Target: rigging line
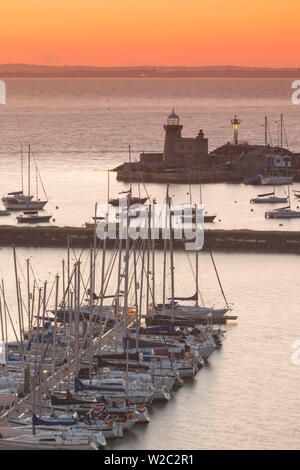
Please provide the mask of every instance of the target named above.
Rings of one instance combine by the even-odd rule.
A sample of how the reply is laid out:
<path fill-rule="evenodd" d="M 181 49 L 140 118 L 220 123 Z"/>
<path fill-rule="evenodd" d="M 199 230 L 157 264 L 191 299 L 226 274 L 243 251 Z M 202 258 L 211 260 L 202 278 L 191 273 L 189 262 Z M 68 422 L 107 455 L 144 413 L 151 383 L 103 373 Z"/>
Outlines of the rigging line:
<path fill-rule="evenodd" d="M 269 122 L 267 122 L 267 128 L 269 136 L 271 147 L 273 147 L 273 144 L 272 137 L 270 129 Z"/>
<path fill-rule="evenodd" d="M 106 275 L 104 279 L 108 276 L 108 281 L 107 279 L 106 285 L 104 290 L 103 295 L 105 295 L 108 284 L 112 271 L 114 263 L 112 262 L 116 259 L 117 251 L 116 254 L 112 254 L 111 259 L 112 267 L 107 270 Z M 94 322 L 94 324 L 90 330 L 89 328 L 90 335 L 92 331 L 93 332 L 97 325 L 97 322 Z M 108 319 L 108 317 L 109 311 L 106 316 L 104 326 L 106 326 Z M 98 300 L 97 298 L 96 306 L 100 299 L 100 295 Z M 112 301 L 112 306 L 115 300 L 115 296 L 114 299 Z M 116 240 L 116 242 L 115 245 L 117 242 Z M 103 331 L 103 326 L 102 329 Z"/>
<path fill-rule="evenodd" d="M 23 281 L 26 283 L 27 282 L 21 265 L 18 257 L 16 253 L 17 262 L 23 278 Z"/>
<path fill-rule="evenodd" d="M 72 283 L 72 281 L 75 271 L 75 267 L 74 265 L 70 274 L 70 278 L 68 279 L 68 283 L 66 287 L 65 292 L 64 291 L 63 297 L 60 303 L 60 306 L 63 305 L 65 309 L 65 299 L 70 289 L 74 287 Z"/>
<path fill-rule="evenodd" d="M 0 288 L 2 295 L 5 307 L 8 314 L 15 337 L 19 347 L 19 351 L 22 358 L 24 359 L 24 355 L 22 351 L 21 344 L 18 338 L 14 325 L 14 323 L 11 316 L 10 311 L 7 304 L 6 299 L 2 285 L 3 284 L 0 284 Z"/>
<path fill-rule="evenodd" d="M 117 250 L 113 250 L 113 255 L 110 260 L 105 274 L 104 276 L 104 280 L 103 281 L 105 285 L 104 290 L 104 294 L 106 293 L 108 288 L 109 282 L 111 278 L 112 273 L 114 266 L 118 253 L 118 251 Z M 101 293 L 102 292 L 99 292 L 99 297 Z"/>
<path fill-rule="evenodd" d="M 287 138 L 286 127 L 285 128 L 285 123 L 283 120 L 283 127 L 285 140 L 286 142 L 287 150 L 289 150 L 289 146 Z"/>
<path fill-rule="evenodd" d="M 46 308 L 47 308 L 52 292 L 55 285 L 55 280 L 54 280 L 48 296 L 48 298 L 46 298 L 45 307 Z"/>
<path fill-rule="evenodd" d="M 89 284 L 91 277 L 91 272 L 89 275 L 86 284 L 85 283 L 82 275 L 82 271 L 80 269 L 80 273 L 82 284 L 83 282 L 84 290 L 81 298 L 80 305 L 81 305 L 83 301 L 87 291 L 87 287 Z M 95 250 L 95 255 L 92 267 L 94 272 L 96 265 L 96 261 L 100 248 L 101 240 L 100 243 L 96 249 Z M 87 255 L 86 260 L 86 261 L 83 268 L 83 271 L 85 271 L 86 267 L 89 257 Z M 73 247 L 73 250 L 75 258 L 76 260 L 76 254 Z M 83 254 L 83 249 L 81 254 Z"/>
<path fill-rule="evenodd" d="M 47 201 L 48 201 L 48 197 L 42 180 L 38 167 L 36 161 L 33 150 L 31 150 L 31 154 L 32 154 L 34 160 L 35 166 L 40 182 L 42 186 L 43 191 Z"/>
<path fill-rule="evenodd" d="M 107 272 L 106 272 L 104 277 L 104 281 L 105 281 L 107 276 L 109 278 L 108 279 L 105 286 L 103 290 L 103 297 L 106 293 L 106 292 L 111 275 L 113 268 L 114 264 L 114 260 L 117 256 L 117 252 L 113 251 L 112 253 L 110 262 L 108 262 L 112 265 L 108 267 Z M 98 326 L 98 322 L 97 320 L 96 313 L 93 315 L 92 322 L 94 324 L 89 326 L 89 334 L 92 334 L 97 326 Z M 98 306 L 99 302 L 102 301 L 103 303 L 103 299 L 101 300 L 101 292 L 99 292 L 99 294 L 98 298 L 93 306 L 93 310 L 96 306 Z M 108 311 L 106 316 L 105 323 L 106 324 L 108 319 L 109 311 Z M 115 300 L 115 295 L 111 303 L 111 307 L 112 307 Z M 102 329 L 103 331 L 103 327 L 102 325 Z M 116 246 L 116 241 L 115 244 Z"/>
<path fill-rule="evenodd" d="M 116 250 L 117 244 L 117 240 L 116 238 L 111 254 L 106 271 L 104 274 L 104 277 L 103 282 L 105 282 L 105 288 L 104 292 L 106 292 L 108 285 L 110 279 L 117 254 L 118 254 Z M 99 292 L 99 296 L 100 294 L 102 292 Z"/>
<path fill-rule="evenodd" d="M 216 266 L 212 252 L 210 247 L 209 251 L 214 268 L 217 278 L 221 291 L 227 307 L 229 308 L 229 304 L 226 298 L 221 282 Z"/>
<path fill-rule="evenodd" d="M 103 295 L 105 295 L 111 275 L 113 268 L 116 256 L 117 256 L 117 253 L 113 248 L 108 265 L 104 274 L 103 285 L 105 285 L 104 289 L 103 290 Z M 93 305 L 97 306 L 101 298 L 101 287 L 99 293 L 99 294 L 95 304 Z M 116 246 L 117 240 L 116 242 L 115 240 L 114 249 Z"/>
<path fill-rule="evenodd" d="M 149 200 L 150 198 L 150 196 L 145 185 L 144 181 L 143 181 L 141 176 L 141 181 L 145 190 L 146 194 L 148 198 Z"/>
<path fill-rule="evenodd" d="M 69 288 L 71 287 L 74 291 L 75 290 L 75 286 L 73 282 L 72 281 L 75 270 L 75 266 L 79 261 L 81 264 L 81 256 L 84 249 L 84 247 L 81 251 L 81 252 L 78 259 L 74 250 L 74 247 L 72 247 L 73 252 L 75 259 L 75 261 L 73 267 L 74 270 L 72 275 L 68 284 L 68 288 L 66 289 L 66 293 L 67 293 Z"/>
<path fill-rule="evenodd" d="M 191 269 L 195 282 L 196 282 L 196 277 L 194 269 L 190 259 L 190 257 L 187 251 L 187 255 L 188 259 Z M 200 295 L 201 303 L 202 301 L 202 306 L 204 306 L 205 305 L 204 300 L 204 299 L 200 290 L 198 286 L 198 292 L 196 293 Z"/>
<path fill-rule="evenodd" d="M 84 289 L 84 290 L 80 303 L 81 304 L 83 300 L 85 293 L 87 289 L 83 276 L 84 272 L 85 271 L 88 259 L 88 257 L 87 256 L 85 262 L 83 265 L 83 269 L 80 269 L 80 279 L 83 285 Z M 76 253 L 74 247 L 72 247 L 72 250 L 75 258 L 75 262 L 79 262 L 79 260 L 81 264 L 81 258 L 85 249 L 83 247 L 82 249 L 78 259 L 77 258 Z M 87 282 L 89 282 L 89 279 L 91 278 L 88 278 Z"/>

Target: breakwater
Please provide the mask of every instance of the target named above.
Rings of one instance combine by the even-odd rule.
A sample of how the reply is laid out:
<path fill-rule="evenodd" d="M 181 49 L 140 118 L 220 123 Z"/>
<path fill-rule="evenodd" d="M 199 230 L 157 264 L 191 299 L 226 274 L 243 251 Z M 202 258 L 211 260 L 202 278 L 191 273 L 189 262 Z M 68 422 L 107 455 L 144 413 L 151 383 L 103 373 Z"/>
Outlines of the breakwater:
<path fill-rule="evenodd" d="M 300 253 L 300 231 L 292 231 L 226 230 L 210 229 L 205 230 L 203 250 L 211 249 L 225 251 L 253 251 L 279 253 Z M 68 243 L 73 247 L 88 248 L 94 245 L 94 228 L 72 227 L 61 227 L 49 226 L 45 227 L 37 226 L 34 227 L 0 226 L 0 246 L 45 247 L 66 247 Z M 173 246 L 175 250 L 180 250 L 184 249 L 184 245 L 183 240 L 173 240 Z M 154 241 L 155 245 L 158 249 L 163 247 L 165 241 L 161 238 Z M 107 247 L 114 247 L 116 240 L 107 239 Z"/>

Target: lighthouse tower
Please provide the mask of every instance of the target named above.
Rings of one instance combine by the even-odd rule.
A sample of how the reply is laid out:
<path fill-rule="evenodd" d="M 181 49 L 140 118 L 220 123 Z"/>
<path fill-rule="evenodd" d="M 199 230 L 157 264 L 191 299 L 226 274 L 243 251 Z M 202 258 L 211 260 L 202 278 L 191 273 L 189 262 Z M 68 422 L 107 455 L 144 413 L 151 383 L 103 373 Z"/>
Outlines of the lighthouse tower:
<path fill-rule="evenodd" d="M 233 126 L 233 133 L 234 145 L 237 145 L 238 143 L 238 128 L 241 121 L 237 118 L 237 115 L 235 115 L 231 122 Z"/>
<path fill-rule="evenodd" d="M 175 162 L 175 143 L 176 139 L 181 139 L 181 131 L 183 127 L 180 123 L 179 116 L 175 114 L 174 109 L 173 109 L 172 113 L 168 116 L 167 120 L 167 124 L 164 125 L 165 132 L 165 136 L 163 156 L 163 161 L 166 163 L 171 164 Z"/>

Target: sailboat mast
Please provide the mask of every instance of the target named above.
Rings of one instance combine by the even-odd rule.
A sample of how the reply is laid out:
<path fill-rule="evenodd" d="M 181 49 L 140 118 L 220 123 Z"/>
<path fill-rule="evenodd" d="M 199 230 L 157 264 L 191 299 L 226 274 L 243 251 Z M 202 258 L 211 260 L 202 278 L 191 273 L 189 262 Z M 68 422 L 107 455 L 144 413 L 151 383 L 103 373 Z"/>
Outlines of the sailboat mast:
<path fill-rule="evenodd" d="M 288 185 L 288 195 L 289 209 L 291 207 L 290 196 L 290 186 L 288 183 L 287 187 Z"/>
<path fill-rule="evenodd" d="M 201 181 L 201 177 L 199 174 L 199 188 L 200 202 L 201 208 L 202 206 L 202 186 Z"/>
<path fill-rule="evenodd" d="M 36 200 L 38 200 L 38 179 L 37 166 L 36 169 Z"/>
<path fill-rule="evenodd" d="M 155 303 L 155 238 L 153 235 L 152 240 L 152 302 L 153 308 L 152 312 L 154 313 Z M 154 227 L 155 221 L 155 213 L 154 213 L 152 218 L 153 222 L 153 229 L 155 229 L 155 225 Z M 153 209 L 154 212 L 154 205 L 152 205 Z M 150 232 L 151 234 L 151 229 Z"/>
<path fill-rule="evenodd" d="M 198 296 L 199 284 L 199 280 L 198 267 L 199 261 L 198 256 L 199 258 L 199 253 L 200 252 L 196 251 L 196 271 L 195 275 L 196 281 L 196 306 L 198 306 Z"/>
<path fill-rule="evenodd" d="M 30 285 L 30 260 L 28 259 L 26 260 L 27 272 L 27 296 L 28 320 L 28 330 L 32 329 L 31 328 L 31 313 L 30 315 L 31 309 L 31 304 Z"/>
<path fill-rule="evenodd" d="M 139 306 L 136 307 L 138 312 L 137 322 L 136 327 L 136 351 L 139 352 L 139 346 L 140 328 L 142 313 L 143 293 L 144 270 L 145 254 L 145 240 L 143 240 L 142 249 L 141 269 L 140 286 L 140 293 Z M 147 290 L 148 288 L 148 278 L 149 274 L 147 271 Z M 148 308 L 147 306 L 146 313 L 148 313 Z"/>
<path fill-rule="evenodd" d="M 164 200 L 166 201 L 165 208 L 165 222 L 164 220 L 165 225 L 164 230 L 165 228 L 164 244 L 164 248 L 163 269 L 163 314 L 165 314 L 166 294 L 166 272 L 167 254 L 166 256 L 167 250 L 167 235 L 168 217 L 167 206 L 168 208 L 169 189 L 169 185 L 167 185 L 166 199 Z"/>
<path fill-rule="evenodd" d="M 129 143 L 129 159 L 130 169 L 131 167 L 131 146 Z M 132 192 L 132 180 L 131 169 L 130 172 L 130 195 Z"/>
<path fill-rule="evenodd" d="M 191 183 L 190 167 L 189 165 L 188 170 L 188 177 L 189 189 L 189 193 L 190 205 L 192 205 L 192 198 Z"/>
<path fill-rule="evenodd" d="M 54 319 L 53 334 L 53 344 L 52 365 L 52 372 L 51 376 L 52 394 L 54 394 L 55 388 L 54 389 L 55 383 L 55 379 L 54 381 L 55 375 L 55 371 L 56 355 L 56 351 L 57 323 L 57 319 L 56 315 Z M 58 306 L 58 302 L 59 282 L 59 277 L 60 276 L 56 275 L 55 288 L 55 312 L 57 312 Z"/>
<path fill-rule="evenodd" d="M 171 199 L 168 194 L 168 204 L 169 210 L 170 224 L 169 222 L 170 228 L 170 245 L 169 243 L 170 249 L 170 260 L 171 280 L 171 315 L 172 323 L 174 323 L 174 298 L 175 294 L 174 279 L 174 268 L 173 247 L 173 243 L 172 222 L 172 218 L 171 203 Z"/>
<path fill-rule="evenodd" d="M 265 145 L 267 148 L 268 144 L 268 119 L 266 115 L 265 117 Z"/>
<path fill-rule="evenodd" d="M 30 152 L 30 144 L 28 147 L 28 196 L 30 196 L 30 161 L 31 157 Z"/>
<path fill-rule="evenodd" d="M 282 153 L 283 137 L 283 114 L 281 114 L 280 117 L 280 143 L 281 151 Z"/>
<path fill-rule="evenodd" d="M 22 329 L 21 312 L 21 308 L 20 301 L 21 303 L 20 297 L 19 282 L 18 277 L 17 264 L 15 247 L 13 247 L 14 266 L 15 274 L 16 293 L 17 295 L 17 307 L 18 313 L 19 331 L 20 337 L 19 339 L 22 346 L 22 352 L 23 350 L 23 333 Z"/>
<path fill-rule="evenodd" d="M 91 248 L 90 251 L 90 288 L 89 309 L 90 307 L 89 316 L 89 333 L 88 338 L 89 344 L 88 342 L 89 350 L 89 382 L 91 385 L 92 381 L 92 369 L 93 347 L 92 325 L 93 319 L 93 287 L 94 289 L 93 276 L 94 269 L 93 262 L 93 248 Z"/>
<path fill-rule="evenodd" d="M 22 193 L 23 195 L 24 187 L 23 171 L 23 147 L 21 143 L 21 179 Z"/>
<path fill-rule="evenodd" d="M 129 243 L 129 239 L 128 226 L 129 222 L 128 213 L 128 195 L 127 197 L 127 213 L 126 234 L 126 249 L 124 261 L 125 261 L 125 268 L 124 272 L 125 278 L 124 293 L 124 302 L 123 319 L 124 337 L 128 338 L 127 337 L 127 326 L 128 306 L 129 284 L 129 247 L 130 249 Z M 126 351 L 128 348 L 127 339 L 126 341 Z"/>
<path fill-rule="evenodd" d="M 108 180 L 107 195 L 107 202 L 109 202 L 110 196 L 110 173 L 108 169 Z"/>
<path fill-rule="evenodd" d="M 226 306 L 228 307 L 229 305 L 223 289 L 222 285 L 217 269 L 212 252 L 210 249 L 210 255 L 213 265 L 215 272 L 219 285 L 221 292 L 225 301 Z"/>

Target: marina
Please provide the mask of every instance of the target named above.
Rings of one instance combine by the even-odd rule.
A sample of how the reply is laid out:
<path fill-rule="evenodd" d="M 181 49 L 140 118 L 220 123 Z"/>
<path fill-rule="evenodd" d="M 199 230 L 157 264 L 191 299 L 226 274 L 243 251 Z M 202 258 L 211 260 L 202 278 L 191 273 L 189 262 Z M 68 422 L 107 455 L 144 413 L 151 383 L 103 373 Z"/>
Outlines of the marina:
<path fill-rule="evenodd" d="M 172 399 L 166 403 L 154 402 L 149 409 L 151 424 L 136 424 L 132 429 L 125 432 L 123 439 L 109 440 L 106 449 L 163 449 L 175 442 L 175 448 L 224 448 L 247 448 L 253 445 L 259 448 L 284 446 L 297 447 L 297 434 L 291 430 L 299 417 L 295 407 L 297 402 L 295 366 L 290 362 L 290 355 L 293 351 L 291 342 L 297 339 L 299 332 L 297 318 L 297 305 L 300 299 L 299 294 L 291 296 L 297 283 L 286 279 L 286 270 L 289 269 L 291 278 L 297 279 L 298 258 L 291 255 L 277 255 L 275 259 L 271 254 L 237 254 L 219 253 L 215 257 L 222 276 L 224 288 L 228 298 L 234 301 L 233 311 L 239 316 L 238 322 L 227 323 L 223 346 L 211 355 L 208 362 L 191 381 L 185 379 L 185 385 L 172 394 Z M 56 259 L 63 259 L 66 253 L 64 249 L 25 249 L 20 248 L 17 252 L 22 265 L 26 259 L 33 256 L 33 266 L 39 278 L 49 277 L 49 271 L 54 275 L 57 269 Z M 207 301 L 213 306 L 215 296 L 209 287 L 213 285 L 215 290 L 217 286 L 208 253 L 203 253 L 200 257 L 199 281 L 205 290 Z M 261 428 L 259 444 L 255 439 L 253 433 L 256 426 L 256 420 L 250 420 L 248 412 L 249 407 L 254 410 L 258 408 L 261 414 L 260 421 L 268 424 L 266 433 Z M 283 411 L 291 416 L 283 426 L 286 441 L 282 442 L 282 434 L 278 434 L 272 423 L 274 414 L 279 419 Z M 279 377 L 282 384 L 272 402 L 264 403 L 264 397 L 271 393 L 273 375 Z M 175 283 L 177 292 L 190 292 L 191 278 L 179 276 Z M 176 252 L 175 257 L 175 265 L 185 266 L 188 272 L 189 264 L 184 253 Z M 199 434 L 195 435 L 195 425 L 189 425 L 196 410 L 202 425 Z M 239 432 L 239 437 L 233 440 L 230 430 L 232 425 L 224 416 L 231 416 Z M 5 248 L 1 258 L 9 266 L 12 261 L 12 250 Z M 9 285 L 15 281 L 13 271 L 6 270 L 6 283 Z M 8 289 L 7 298 L 13 310 L 14 295 L 12 290 Z M 270 294 L 266 297 L 258 288 L 262 281 Z M 160 265 L 163 258 L 158 252 L 158 275 L 163 274 Z M 270 293 L 274 291 L 279 292 L 280 299 L 277 303 Z M 285 321 L 283 329 L 277 327 L 282 321 L 282 312 L 285 312 Z M 216 394 L 221 395 L 219 407 L 215 410 Z M 235 274 L 242 264 L 244 272 L 242 277 Z M 285 309 L 287 295 L 293 299 L 289 304 L 289 310 Z M 280 263 L 281 269 L 274 278 L 273 274 Z M 287 401 L 285 393 L 294 384 Z M 265 267 L 257 272 L 257 264 Z M 269 437 L 270 431 L 274 436 L 271 443 Z M 266 355 L 265 348 L 266 340 L 269 348 Z M 42 416 L 50 415 L 46 408 Z M 246 347 L 250 336 L 252 342 Z M 239 379 L 242 373 L 244 378 L 243 382 Z M 254 382 L 249 390 L 248 383 Z M 81 249 L 75 252 L 79 257 Z M 219 297 L 218 305 L 223 305 Z M 256 380 L 253 382 L 253 377 L 256 373 Z M 158 292 L 162 293 L 159 285 Z M 205 401 L 206 407 L 202 406 Z"/>
<path fill-rule="evenodd" d="M 105 240 L 79 256 L 74 264 L 70 266 L 70 245 L 68 244 L 66 260 L 62 262 L 62 292 L 58 273 L 47 296 L 47 281 L 40 287 L 28 259 L 26 263 L 27 279 L 27 299 L 26 308 L 22 293 L 16 249 L 13 248 L 18 317 L 18 330 L 12 319 L 6 300 L 5 286 L 2 280 L 1 325 L 2 338 L 1 359 L 1 391 L 5 398 L 0 419 L 0 446 L 24 449 L 71 448 L 100 450 L 106 446 L 106 439 L 119 439 L 138 422 L 150 422 L 148 409 L 154 401 L 170 401 L 174 390 L 193 378 L 215 350 L 222 345 L 225 332 L 219 325 L 237 317 L 225 316 L 231 308 L 225 296 L 213 256 L 211 258 L 226 308 L 222 309 L 200 306 L 198 252 L 194 253 L 196 294 L 191 297 L 178 297 L 174 295 L 175 280 L 172 235 L 164 248 L 163 291 L 158 304 L 155 295 L 157 284 L 154 275 L 156 268 L 153 241 L 136 241 L 130 247 L 128 235 L 125 241 L 117 240 L 115 250 L 108 254 Z M 96 295 L 96 263 L 98 253 L 102 253 L 100 292 Z M 171 273 L 171 298 L 167 297 L 167 272 Z M 87 280 L 82 276 L 88 260 Z M 8 330 L 13 330 L 14 340 L 9 340 Z M 51 294 L 54 295 L 54 309 L 51 303 Z M 44 408 L 50 412 L 44 416 Z"/>
<path fill-rule="evenodd" d="M 161 104 L 159 98 L 150 108 L 148 99 L 141 109 L 150 109 L 149 125 L 142 137 L 138 126 L 141 103 L 128 98 L 133 86 L 128 83 L 127 96 L 109 113 L 104 99 L 100 111 L 90 102 L 84 116 L 104 114 L 109 125 L 103 132 L 105 148 L 99 157 L 99 148 L 87 148 L 87 141 L 75 140 L 84 120 L 76 105 L 70 112 L 68 97 L 71 89 L 63 80 L 55 84 L 57 93 L 67 97 L 61 108 L 75 117 L 68 124 L 63 138 L 57 133 L 54 146 L 53 120 L 40 136 L 37 130 L 38 117 L 31 116 L 32 144 L 29 148 L 38 163 L 48 195 L 38 202 L 37 190 L 29 192 L 19 185 L 19 149 L 10 135 L 4 135 L 3 156 L 4 177 L 2 187 L 3 203 L 11 205 L 1 218 L 0 233 L 1 272 L 0 277 L 0 339 L 4 345 L 0 379 L 1 430 L 0 449 L 86 449 L 93 450 L 164 449 L 297 448 L 299 444 L 298 377 L 295 359 L 299 335 L 298 312 L 300 299 L 297 279 L 300 247 L 299 220 L 279 220 L 278 210 L 297 211 L 297 178 L 282 181 L 273 191 L 255 186 L 239 183 L 206 183 L 188 173 L 185 183 L 163 184 L 129 179 L 122 183 L 111 169 L 122 163 L 128 154 L 127 136 L 120 131 L 119 142 L 110 137 L 117 116 L 126 118 L 129 107 L 128 129 L 131 134 L 131 160 L 136 160 L 144 146 L 151 144 L 154 152 L 161 139 L 152 140 L 157 123 L 165 117 L 178 89 Z M 181 207 L 201 203 L 204 207 L 204 246 L 199 252 L 185 250 L 186 239 L 176 239 L 174 230 L 175 212 L 170 212 L 171 237 L 166 242 L 160 229 L 158 239 L 130 239 L 109 238 L 103 243 L 94 230 L 106 217 L 97 213 L 95 203 L 102 209 L 108 201 L 121 213 L 119 197 L 128 201 L 130 223 L 135 224 L 131 201 L 141 203 L 140 213 L 154 200 L 158 205 L 169 198 Z M 193 129 L 198 110 L 192 100 L 181 114 Z M 293 122 L 289 127 L 292 152 L 297 153 L 299 146 Z M 216 124 L 212 146 L 220 147 L 231 127 L 220 136 Z M 244 103 L 249 121 L 249 135 L 255 142 L 257 126 L 251 127 L 251 106 Z M 36 99 L 45 106 L 44 85 L 37 82 Z M 86 139 L 96 139 L 98 129 L 97 125 L 88 129 Z M 7 114 L 8 121 L 13 119 L 18 109 L 16 103 Z M 272 111 L 266 99 L 260 118 Z M 159 90 L 168 94 L 171 90 L 160 81 Z M 91 92 L 97 84 L 89 82 L 84 86 Z M 198 85 L 189 82 L 191 97 Z M 191 222 L 195 223 L 197 211 L 193 206 Z M 215 105 L 206 98 L 206 106 L 213 110 Z M 44 203 L 37 212 L 32 202 Z M 276 208 L 273 219 L 264 217 Z M 16 212 L 10 198 L 18 200 Z M 105 93 L 114 85 L 107 82 Z M 289 119 L 297 118 L 290 109 Z M 279 116 L 280 106 L 272 112 Z M 174 110 L 181 109 L 179 99 Z M 256 195 L 257 205 L 250 202 Z M 21 92 L 14 81 L 11 85 Z M 249 94 L 255 93 L 249 84 Z"/>

